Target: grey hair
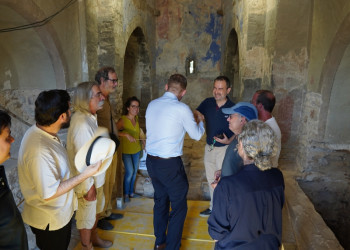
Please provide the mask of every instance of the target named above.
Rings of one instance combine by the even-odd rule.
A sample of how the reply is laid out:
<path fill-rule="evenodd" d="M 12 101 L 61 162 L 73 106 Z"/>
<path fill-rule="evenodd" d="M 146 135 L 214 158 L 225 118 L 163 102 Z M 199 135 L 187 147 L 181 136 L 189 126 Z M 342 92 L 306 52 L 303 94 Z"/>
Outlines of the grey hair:
<path fill-rule="evenodd" d="M 269 125 L 261 121 L 257 120 L 253 120 L 246 123 L 243 128 L 241 134 L 238 135 L 239 142 L 242 142 L 243 149 L 249 159 L 253 160 L 255 164 L 259 169 L 263 171 L 272 168 L 272 164 L 273 158 L 277 152 L 277 146 L 275 133 Z"/>
<path fill-rule="evenodd" d="M 90 113 L 89 104 L 92 97 L 92 89 L 94 85 L 99 86 L 97 82 L 91 81 L 89 82 L 83 82 L 79 84 L 76 88 L 74 92 L 73 103 L 73 110 L 75 111 L 79 111 L 85 113 Z"/>

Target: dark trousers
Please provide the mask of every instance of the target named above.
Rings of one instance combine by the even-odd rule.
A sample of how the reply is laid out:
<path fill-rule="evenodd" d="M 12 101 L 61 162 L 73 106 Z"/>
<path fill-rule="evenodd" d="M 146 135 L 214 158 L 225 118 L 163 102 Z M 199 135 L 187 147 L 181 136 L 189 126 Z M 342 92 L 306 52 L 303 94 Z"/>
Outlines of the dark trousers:
<path fill-rule="evenodd" d="M 147 169 L 152 181 L 153 186 L 155 191 L 154 196 L 154 214 L 153 221 L 156 240 L 155 244 L 158 245 L 166 243 L 166 249 L 180 249 L 183 227 L 187 212 L 187 200 L 186 198 L 189 186 L 187 178 L 181 158 L 182 157 L 176 157 L 168 159 L 164 159 L 150 156 L 148 154 L 146 162 Z M 169 206 L 171 203 L 171 211 L 169 214 Z"/>
<path fill-rule="evenodd" d="M 47 226 L 45 230 L 38 229 L 33 227 L 31 227 L 32 232 L 35 234 L 36 238 L 36 243 L 40 250 L 65 250 L 68 248 L 71 236 L 71 230 L 72 218 L 67 225 L 60 229 L 52 231 L 49 231 L 49 225 Z"/>

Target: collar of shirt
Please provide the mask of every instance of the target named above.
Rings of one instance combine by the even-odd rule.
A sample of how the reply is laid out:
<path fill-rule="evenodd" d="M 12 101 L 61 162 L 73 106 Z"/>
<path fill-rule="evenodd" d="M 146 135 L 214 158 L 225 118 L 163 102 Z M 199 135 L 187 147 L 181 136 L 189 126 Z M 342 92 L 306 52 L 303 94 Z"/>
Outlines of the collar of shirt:
<path fill-rule="evenodd" d="M 36 125 L 34 125 L 37 131 L 38 129 L 39 133 L 40 133 L 47 137 L 52 139 L 52 140 L 56 141 L 62 145 L 61 141 L 58 136 L 51 135 L 51 134 L 41 129 Z"/>
<path fill-rule="evenodd" d="M 171 92 L 167 91 L 168 92 L 165 92 L 163 96 L 171 99 L 178 100 L 177 96 Z"/>

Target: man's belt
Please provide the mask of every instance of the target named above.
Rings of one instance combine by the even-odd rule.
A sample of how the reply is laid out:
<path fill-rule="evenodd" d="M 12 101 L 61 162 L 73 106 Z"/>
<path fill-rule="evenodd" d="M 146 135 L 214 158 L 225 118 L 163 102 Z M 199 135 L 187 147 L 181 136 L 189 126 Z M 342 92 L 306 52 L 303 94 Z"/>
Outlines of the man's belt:
<path fill-rule="evenodd" d="M 164 158 L 158 156 L 154 156 L 149 154 L 147 154 L 147 158 L 148 157 L 152 159 L 162 160 L 166 160 L 173 159 L 179 157 L 179 156 L 174 157 L 170 157 Z"/>

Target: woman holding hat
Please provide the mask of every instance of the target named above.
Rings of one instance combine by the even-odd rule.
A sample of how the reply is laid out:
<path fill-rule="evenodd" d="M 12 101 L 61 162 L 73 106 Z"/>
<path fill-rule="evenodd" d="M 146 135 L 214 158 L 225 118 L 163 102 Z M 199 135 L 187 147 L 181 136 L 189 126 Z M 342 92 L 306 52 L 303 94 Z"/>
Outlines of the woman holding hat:
<path fill-rule="evenodd" d="M 281 244 L 282 226 L 282 209 L 284 202 L 284 180 L 281 171 L 276 168 L 272 168 L 272 160 L 277 151 L 277 147 L 275 135 L 270 126 L 261 121 L 254 120 L 245 124 L 242 131 L 238 136 L 238 143 L 237 150 L 243 161 L 244 166 L 242 170 L 236 174 L 222 178 L 215 189 L 214 193 L 213 208 L 212 212 L 208 220 L 209 229 L 209 233 L 213 239 L 217 241 L 215 245 L 215 249 L 254 249 L 265 250 L 278 249 Z"/>
<path fill-rule="evenodd" d="M 124 196 L 125 202 L 129 202 L 131 198 L 138 196 L 134 192 L 134 186 L 139 163 L 140 155 L 142 149 L 141 146 L 141 141 L 144 145 L 143 137 L 144 139 L 144 135 L 139 125 L 138 119 L 138 115 L 140 106 L 140 102 L 137 97 L 133 96 L 128 98 L 124 106 L 124 115 L 119 119 L 117 123 L 117 127 L 119 131 L 118 135 L 121 137 L 122 153 L 122 158 L 124 165 L 125 169 L 124 182 Z"/>

